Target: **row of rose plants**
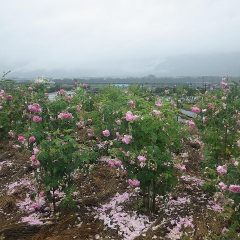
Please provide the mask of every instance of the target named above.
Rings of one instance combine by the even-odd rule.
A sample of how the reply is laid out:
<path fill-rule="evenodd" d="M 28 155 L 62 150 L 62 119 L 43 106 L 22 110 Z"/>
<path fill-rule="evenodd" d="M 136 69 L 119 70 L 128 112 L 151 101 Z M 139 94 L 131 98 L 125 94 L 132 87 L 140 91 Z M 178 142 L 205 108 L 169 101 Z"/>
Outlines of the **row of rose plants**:
<path fill-rule="evenodd" d="M 74 190 L 73 183 L 73 173 L 77 170 L 95 159 L 98 153 L 93 150 L 93 144 L 87 140 L 84 144 L 78 141 L 79 132 L 78 131 L 79 122 L 81 118 L 80 107 L 73 104 L 73 97 L 67 95 L 64 90 L 60 90 L 56 99 L 53 101 L 48 100 L 47 88 L 47 84 L 42 83 L 28 85 L 13 85 L 11 89 L 8 88 L 0 90 L 0 120 L 1 124 L 0 128 L 2 139 L 9 139 L 15 149 L 19 151 L 27 150 L 31 155 L 30 160 L 32 166 L 35 170 L 35 175 L 39 183 L 39 189 L 44 189 L 47 198 L 51 203 L 52 201 L 54 212 L 56 208 L 56 192 L 65 192 L 66 198 L 71 200 L 70 196 Z M 78 91 L 85 95 L 85 93 L 81 87 Z"/>
<path fill-rule="evenodd" d="M 119 89 L 110 87 L 103 92 L 98 98 L 96 105 L 98 112 L 93 112 L 94 116 L 95 124 L 93 124 L 94 131 L 103 136 L 102 146 L 105 146 L 105 153 L 113 158 L 107 163 L 112 167 L 121 168 L 125 171 L 127 176 L 129 185 L 133 187 L 140 187 L 142 196 L 142 206 L 149 212 L 155 212 L 155 202 L 157 194 L 163 195 L 173 187 L 176 182 L 176 174 L 173 167 L 172 154 L 180 149 L 181 145 L 182 136 L 186 136 L 186 132 L 185 128 L 181 126 L 177 120 L 177 116 L 178 110 L 175 103 L 170 101 L 165 101 L 155 96 L 150 92 L 144 91 L 137 87 L 133 87 L 126 91 Z"/>
<path fill-rule="evenodd" d="M 164 194 L 171 189 L 176 181 L 176 174 L 173 168 L 172 153 L 179 151 L 182 139 L 180 136 L 186 135 L 185 128 L 180 125 L 177 120 L 178 110 L 175 103 L 170 100 L 163 100 L 157 97 L 150 91 L 135 87 L 124 89 L 113 87 L 108 87 L 99 94 L 90 94 L 84 89 L 85 85 L 78 87 L 72 96 L 68 95 L 63 89 L 59 90 L 56 98 L 52 101 L 48 100 L 47 83 L 36 83 L 29 85 L 14 85 L 10 88 L 2 89 L 0 93 L 0 117 L 1 123 L 0 130 L 3 138 L 10 138 L 14 148 L 20 151 L 26 148 L 31 154 L 30 161 L 35 170 L 35 175 L 40 185 L 39 189 L 43 188 L 48 199 L 53 205 L 53 209 L 56 210 L 56 192 L 64 192 L 68 200 L 74 191 L 73 176 L 76 169 L 82 169 L 101 155 L 109 155 L 112 159 L 107 163 L 112 167 L 119 167 L 127 176 L 129 185 L 133 187 L 140 187 L 143 198 L 143 206 L 150 212 L 155 211 L 155 200 L 157 194 Z"/>
<path fill-rule="evenodd" d="M 228 198 L 234 200 L 235 211 L 233 215 L 235 227 L 239 227 L 240 209 L 240 142 L 240 87 L 238 83 L 230 81 L 224 78 L 221 83 L 219 89 L 205 93 L 200 96 L 199 101 L 196 105 L 192 107 L 192 111 L 197 114 L 196 121 L 195 121 L 201 136 L 204 143 L 204 160 L 202 163 L 203 169 L 206 176 L 209 180 L 206 187 L 215 191 L 220 191 Z"/>

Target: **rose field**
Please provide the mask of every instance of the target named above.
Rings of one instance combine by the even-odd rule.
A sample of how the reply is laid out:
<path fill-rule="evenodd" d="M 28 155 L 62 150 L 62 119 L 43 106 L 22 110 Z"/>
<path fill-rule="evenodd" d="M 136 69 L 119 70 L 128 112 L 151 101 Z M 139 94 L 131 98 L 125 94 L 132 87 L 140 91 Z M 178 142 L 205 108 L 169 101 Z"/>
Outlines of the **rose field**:
<path fill-rule="evenodd" d="M 17 240 L 124 239 L 128 240 L 159 239 L 173 240 L 182 239 L 217 239 L 228 240 L 240 239 L 240 84 L 224 78 L 215 89 L 191 89 L 184 87 L 167 88 L 157 95 L 150 89 L 138 86 L 121 87 L 107 86 L 97 93 L 92 93 L 86 84 L 75 85 L 72 95 L 60 88 L 54 100 L 48 97 L 49 82 L 34 82 L 21 84 L 8 81 L 0 81 L 0 240 Z"/>

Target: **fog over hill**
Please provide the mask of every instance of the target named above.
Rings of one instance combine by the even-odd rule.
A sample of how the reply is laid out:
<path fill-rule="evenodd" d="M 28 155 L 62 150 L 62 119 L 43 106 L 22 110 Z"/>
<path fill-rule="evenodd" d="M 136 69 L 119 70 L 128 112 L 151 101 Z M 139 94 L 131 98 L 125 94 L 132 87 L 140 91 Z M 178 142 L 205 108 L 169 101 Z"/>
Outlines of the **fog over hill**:
<path fill-rule="evenodd" d="M 226 75 L 235 76 L 240 76 L 240 53 L 218 53 L 214 54 L 209 54 L 187 55 L 175 56 L 167 58 L 164 62 L 158 64 L 153 70 L 154 74 L 159 75 L 163 75 L 176 76 L 199 76 L 203 75 L 208 76 L 215 76 L 219 75 L 228 76 Z"/>
<path fill-rule="evenodd" d="M 159 0 L 88 0 L 50 0 L 35 1 L 31 0 L 14 0 L 8 1 L 0 0 L 1 11 L 0 18 L 0 72 L 11 70 L 10 77 L 17 77 L 30 78 L 42 75 L 49 77 L 74 77 L 91 76 L 104 77 L 111 76 L 115 77 L 140 76 L 151 74 L 158 76 L 178 76 L 185 75 L 189 76 L 204 75 L 240 75 L 240 16 L 239 12 L 240 6 L 240 0 L 171 0 L 167 1 Z"/>
<path fill-rule="evenodd" d="M 129 61 L 103 63 L 99 63 L 99 65 L 87 68 L 72 68 L 52 69 L 20 70 L 12 70 L 11 76 L 22 78 L 33 78 L 37 76 L 44 76 L 56 78 L 95 77 L 140 77 L 152 74 L 159 77 L 163 77 L 167 76 L 171 77 L 180 76 L 240 76 L 240 53 L 233 53 L 225 54 L 217 53 L 219 54 L 183 55 L 167 57 L 165 60 L 151 59 L 137 59 L 133 62 Z"/>

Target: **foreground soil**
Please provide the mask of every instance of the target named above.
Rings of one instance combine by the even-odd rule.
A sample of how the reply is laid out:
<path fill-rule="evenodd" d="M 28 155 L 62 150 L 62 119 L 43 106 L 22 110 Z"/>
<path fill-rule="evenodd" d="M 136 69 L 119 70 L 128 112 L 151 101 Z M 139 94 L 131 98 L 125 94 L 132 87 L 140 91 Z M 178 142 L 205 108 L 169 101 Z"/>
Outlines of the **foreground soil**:
<path fill-rule="evenodd" d="M 106 226 L 103 221 L 96 217 L 96 208 L 108 202 L 117 193 L 131 192 L 126 182 L 125 176 L 118 170 L 109 168 L 104 161 L 100 161 L 90 166 L 90 173 L 80 172 L 76 173 L 75 182 L 77 189 L 76 208 L 59 212 L 54 215 L 49 212 L 43 213 L 43 225 L 30 225 L 21 221 L 22 217 L 27 215 L 18 208 L 17 203 L 25 198 L 29 188 L 23 186 L 18 188 L 14 193 L 9 193 L 9 185 L 21 179 L 34 179 L 34 170 L 30 165 L 28 152 L 22 152 L 20 153 L 13 149 L 9 143 L 1 143 L 0 149 L 0 239 L 13 240 L 60 240 L 77 239 L 81 240 L 86 239 L 127 239 L 120 235 L 117 229 L 113 229 Z M 224 229 L 227 228 L 227 218 L 223 217 L 224 212 L 221 203 L 217 202 L 212 195 L 203 191 L 201 186 L 204 182 L 200 173 L 201 151 L 200 145 L 191 143 L 190 141 L 185 143 L 184 153 L 175 156 L 175 160 L 177 164 L 185 164 L 186 170 L 178 172 L 179 181 L 177 185 L 165 199 L 159 196 L 157 211 L 154 215 L 148 216 L 152 224 L 135 239 L 210 239 L 220 239 Z M 129 202 L 123 206 L 126 212 L 133 212 L 138 210 L 139 197 L 135 196 Z M 182 232 L 179 234 L 176 226 L 183 220 Z M 237 237 L 233 239 L 240 239 Z"/>

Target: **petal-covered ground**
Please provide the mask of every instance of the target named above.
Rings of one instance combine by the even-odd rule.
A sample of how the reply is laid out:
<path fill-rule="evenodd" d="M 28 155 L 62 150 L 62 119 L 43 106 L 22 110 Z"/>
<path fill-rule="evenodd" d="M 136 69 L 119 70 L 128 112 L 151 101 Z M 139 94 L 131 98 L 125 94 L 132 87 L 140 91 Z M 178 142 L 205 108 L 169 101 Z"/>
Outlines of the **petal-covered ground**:
<path fill-rule="evenodd" d="M 124 173 L 120 170 L 111 168 L 106 162 L 107 158 L 103 158 L 97 163 L 91 166 L 91 171 L 89 175 L 82 172 L 76 172 L 74 177 L 77 188 L 74 194 L 77 208 L 53 215 L 49 206 L 42 195 L 34 196 L 30 195 L 36 190 L 37 185 L 33 179 L 33 170 L 29 164 L 29 156 L 24 153 L 15 153 L 7 144 L 1 145 L 0 162 L 0 235 L 4 239 L 31 239 L 35 240 L 46 239 L 50 240 L 71 239 L 124 239 L 128 240 L 139 239 L 219 239 L 223 232 L 228 231 L 227 224 L 228 216 L 225 212 L 223 202 L 210 194 L 203 191 L 204 178 L 200 175 L 199 166 L 202 160 L 201 145 L 196 138 L 186 142 L 184 152 L 174 156 L 176 169 L 178 173 L 178 185 L 166 196 L 157 196 L 157 212 L 152 215 L 148 215 L 138 209 L 139 199 L 139 191 L 128 186 Z M 60 200 L 63 196 L 59 191 L 56 198 Z"/>

